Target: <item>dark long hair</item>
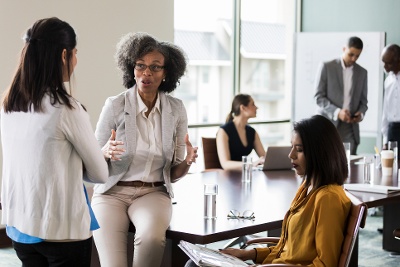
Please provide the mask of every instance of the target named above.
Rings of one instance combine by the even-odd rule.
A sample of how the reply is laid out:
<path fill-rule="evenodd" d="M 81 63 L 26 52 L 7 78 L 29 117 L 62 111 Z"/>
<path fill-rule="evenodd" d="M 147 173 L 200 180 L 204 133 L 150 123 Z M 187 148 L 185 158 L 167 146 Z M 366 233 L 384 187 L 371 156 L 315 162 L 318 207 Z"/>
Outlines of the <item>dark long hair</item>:
<path fill-rule="evenodd" d="M 232 105 L 231 110 L 227 116 L 226 120 L 226 124 L 227 123 L 233 120 L 233 115 L 237 116 L 240 115 L 240 107 L 241 105 L 248 106 L 249 102 L 250 104 L 251 96 L 247 94 L 239 94 L 235 96 L 232 102 Z"/>
<path fill-rule="evenodd" d="M 42 106 L 42 100 L 46 93 L 50 93 L 52 105 L 57 103 L 64 104 L 70 108 L 72 108 L 69 97 L 70 96 L 65 87 L 63 82 L 63 68 L 62 53 L 65 48 L 66 52 L 66 58 L 68 74 L 70 77 L 71 71 L 69 63 L 72 57 L 72 52 L 76 45 L 76 35 L 74 29 L 66 22 L 54 17 L 36 21 L 31 28 L 28 29 L 24 37 L 25 45 L 22 49 L 18 66 L 9 88 L 5 93 L 3 100 L 3 105 L 5 112 L 21 111 L 26 112 L 33 110 L 37 112 L 43 111 Z"/>
<path fill-rule="evenodd" d="M 185 74 L 187 65 L 187 57 L 183 50 L 179 47 L 171 43 L 163 41 L 159 41 L 154 37 L 146 33 L 139 32 L 137 33 L 129 33 L 122 37 L 117 46 L 115 57 L 118 67 L 122 72 L 123 85 L 128 89 L 135 85 L 136 81 L 134 75 L 134 65 L 138 59 L 153 51 L 157 51 L 164 56 L 164 70 L 166 75 L 165 79 L 158 88 L 159 91 L 169 93 L 175 90 L 180 81 L 180 78 Z"/>
<path fill-rule="evenodd" d="M 343 144 L 336 128 L 328 119 L 320 115 L 315 115 L 310 118 L 294 123 L 294 130 L 301 138 L 303 146 L 303 150 L 306 160 L 305 186 L 309 186 L 312 182 L 314 187 L 318 188 L 324 185 L 335 184 L 342 185 L 348 176 L 347 160 Z"/>

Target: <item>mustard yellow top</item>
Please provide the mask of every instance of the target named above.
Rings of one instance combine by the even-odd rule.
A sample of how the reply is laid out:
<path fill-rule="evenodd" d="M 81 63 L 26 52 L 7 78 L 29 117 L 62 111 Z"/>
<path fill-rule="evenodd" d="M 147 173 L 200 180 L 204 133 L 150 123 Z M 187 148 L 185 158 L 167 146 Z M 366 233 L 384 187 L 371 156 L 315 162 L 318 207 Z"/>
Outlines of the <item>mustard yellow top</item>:
<path fill-rule="evenodd" d="M 346 195 L 342 186 L 336 185 L 330 185 L 324 186 L 312 191 L 307 195 L 307 190 L 303 183 L 298 190 L 289 210 L 285 216 L 283 221 L 281 238 L 279 242 L 276 246 L 267 248 L 257 248 L 257 256 L 256 263 L 283 263 L 298 264 L 310 266 L 337 266 L 341 251 L 341 247 L 344 237 L 344 232 L 346 220 L 352 203 Z"/>

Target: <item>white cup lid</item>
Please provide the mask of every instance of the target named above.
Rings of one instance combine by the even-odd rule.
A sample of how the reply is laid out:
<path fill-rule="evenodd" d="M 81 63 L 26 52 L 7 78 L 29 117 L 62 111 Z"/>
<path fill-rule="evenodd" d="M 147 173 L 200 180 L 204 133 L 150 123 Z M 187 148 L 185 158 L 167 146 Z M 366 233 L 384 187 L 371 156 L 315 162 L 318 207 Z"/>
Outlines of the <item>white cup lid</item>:
<path fill-rule="evenodd" d="M 391 150 L 382 150 L 381 153 L 381 157 L 384 158 L 394 158 L 394 152 Z"/>

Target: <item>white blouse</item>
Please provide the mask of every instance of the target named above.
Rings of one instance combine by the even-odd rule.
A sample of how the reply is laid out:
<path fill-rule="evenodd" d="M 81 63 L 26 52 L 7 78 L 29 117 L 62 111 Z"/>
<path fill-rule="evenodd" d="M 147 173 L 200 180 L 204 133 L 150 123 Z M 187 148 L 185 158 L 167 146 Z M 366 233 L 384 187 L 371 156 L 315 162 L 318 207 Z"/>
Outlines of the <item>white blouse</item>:
<path fill-rule="evenodd" d="M 44 112 L 16 112 L 6 113 L 1 109 L 1 137 L 3 153 L 2 187 L 1 200 L 3 212 L 2 223 L 16 228 L 23 233 L 44 239 L 58 240 L 73 239 L 83 240 L 91 237 L 90 224 L 90 216 L 83 189 L 83 176 L 89 180 L 99 183 L 105 183 L 108 177 L 107 164 L 96 140 L 90 123 L 88 114 L 77 101 L 71 99 L 74 108 L 70 109 L 64 105 L 51 105 L 49 96 L 45 96 L 43 100 Z"/>

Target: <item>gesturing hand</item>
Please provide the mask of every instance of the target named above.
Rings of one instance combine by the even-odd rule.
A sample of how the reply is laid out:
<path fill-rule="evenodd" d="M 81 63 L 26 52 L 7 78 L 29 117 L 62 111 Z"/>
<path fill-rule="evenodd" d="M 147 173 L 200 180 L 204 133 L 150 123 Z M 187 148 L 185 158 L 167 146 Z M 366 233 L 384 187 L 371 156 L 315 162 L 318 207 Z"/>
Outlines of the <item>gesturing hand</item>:
<path fill-rule="evenodd" d="M 186 157 L 186 161 L 187 165 L 191 165 L 194 162 L 196 162 L 196 159 L 198 156 L 197 152 L 198 148 L 199 147 L 193 147 L 190 141 L 189 140 L 189 136 L 187 133 L 185 136 L 186 151 L 187 153 Z"/>
<path fill-rule="evenodd" d="M 122 155 L 125 150 L 123 147 L 117 147 L 125 144 L 121 141 L 116 141 L 116 132 L 113 128 L 111 131 L 111 135 L 109 139 L 102 149 L 103 155 L 107 161 L 108 159 L 115 160 L 120 160 L 119 155 Z"/>

